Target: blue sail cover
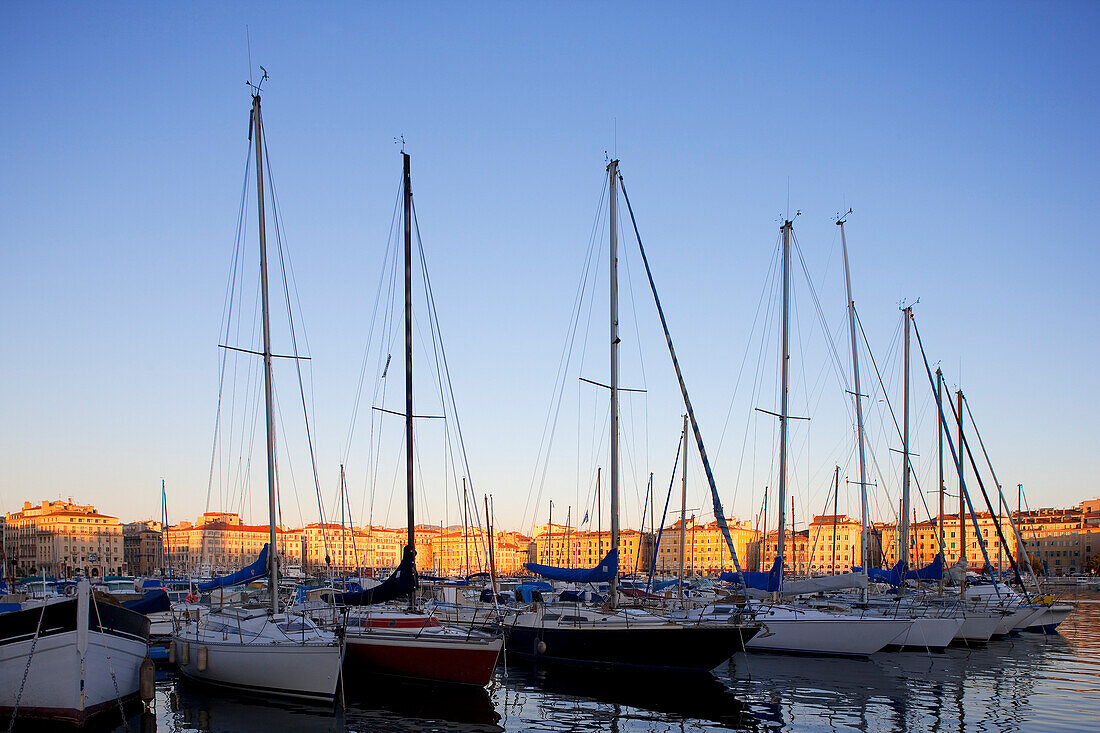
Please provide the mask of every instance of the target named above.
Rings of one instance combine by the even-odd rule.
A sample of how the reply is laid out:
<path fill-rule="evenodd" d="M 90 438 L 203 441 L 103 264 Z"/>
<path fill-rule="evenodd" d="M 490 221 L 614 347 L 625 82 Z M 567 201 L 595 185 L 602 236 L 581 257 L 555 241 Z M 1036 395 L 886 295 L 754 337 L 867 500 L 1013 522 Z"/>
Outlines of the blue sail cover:
<path fill-rule="evenodd" d="M 754 572 L 746 571 L 741 573 L 733 572 L 722 572 L 719 580 L 738 585 L 742 584 L 742 577 L 749 588 L 770 592 L 779 592 L 782 576 L 782 569 L 779 564 L 778 556 L 769 572 Z"/>
<path fill-rule="evenodd" d="M 402 561 L 389 578 L 373 588 L 335 595 L 335 603 L 349 606 L 370 605 L 389 601 L 412 594 L 418 588 L 418 578 L 415 565 L 415 550 L 406 545 L 403 554 Z"/>
<path fill-rule="evenodd" d="M 128 609 L 144 615 L 171 610 L 171 603 L 168 595 L 166 591 L 162 589 L 158 589 L 144 594 L 142 598 L 129 601 L 124 601 L 122 605 Z"/>
<path fill-rule="evenodd" d="M 944 566 L 943 557 L 942 553 L 938 553 L 931 563 L 925 567 L 915 570 L 911 570 L 906 573 L 906 579 L 924 581 L 938 581 L 943 578 Z"/>
<path fill-rule="evenodd" d="M 618 548 L 612 548 L 599 564 L 593 568 L 570 569 L 532 563 L 525 563 L 524 568 L 531 572 L 551 580 L 581 583 L 592 583 L 609 581 L 617 575 L 618 569 Z"/>
<path fill-rule="evenodd" d="M 266 542 L 256 561 L 236 572 L 198 585 L 198 589 L 203 592 L 231 586 L 244 584 L 268 575 L 268 558 L 269 546 Z"/>
<path fill-rule="evenodd" d="M 903 567 L 903 563 L 900 560 L 894 567 L 888 570 L 877 568 L 868 568 L 866 574 L 871 581 L 885 583 L 895 587 L 902 585 L 903 579 L 907 574 Z M 864 568 L 853 565 L 852 570 L 853 573 L 862 573 Z"/>

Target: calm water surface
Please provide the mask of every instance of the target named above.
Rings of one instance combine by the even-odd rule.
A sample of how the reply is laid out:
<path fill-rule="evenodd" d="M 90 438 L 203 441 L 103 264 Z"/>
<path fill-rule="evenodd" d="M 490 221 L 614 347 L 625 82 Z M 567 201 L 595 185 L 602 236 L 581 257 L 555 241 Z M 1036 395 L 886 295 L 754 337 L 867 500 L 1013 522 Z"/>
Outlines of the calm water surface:
<path fill-rule="evenodd" d="M 1028 634 L 973 649 L 953 648 L 942 654 L 906 653 L 878 655 L 866 661 L 756 655 L 735 657 L 731 664 L 703 677 L 591 674 L 570 671 L 535 671 L 514 665 L 500 670 L 491 689 L 472 693 L 444 693 L 430 688 L 349 681 L 349 693 L 343 713 L 286 704 L 257 704 L 254 698 L 226 696 L 166 676 L 158 685 L 156 716 L 132 717 L 130 731 L 194 731 L 286 733 L 293 731 L 698 731 L 724 730 L 995 731 L 1100 730 L 1100 593 L 1086 593 L 1076 597 L 1076 611 L 1053 636 Z"/>

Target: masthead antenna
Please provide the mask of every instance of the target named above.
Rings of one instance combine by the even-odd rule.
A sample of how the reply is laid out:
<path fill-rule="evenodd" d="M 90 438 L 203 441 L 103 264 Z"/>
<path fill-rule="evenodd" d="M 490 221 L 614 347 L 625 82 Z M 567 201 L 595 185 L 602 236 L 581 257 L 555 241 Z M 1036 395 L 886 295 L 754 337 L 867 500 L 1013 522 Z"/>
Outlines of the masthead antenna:
<path fill-rule="evenodd" d="M 260 93 L 263 82 L 269 78 L 268 72 L 262 65 L 258 67 L 263 73 L 259 82 L 253 83 L 251 79 L 247 82 L 248 86 L 252 89 L 254 95 L 259 95 Z"/>
<path fill-rule="evenodd" d="M 844 224 L 848 216 L 853 213 L 851 207 L 850 209 L 842 214 L 838 213 L 834 218 L 835 222 L 838 226 Z"/>
<path fill-rule="evenodd" d="M 403 135 L 393 138 L 395 144 L 400 144 L 401 148 L 401 152 L 404 153 L 405 149 L 405 145 L 406 141 Z"/>

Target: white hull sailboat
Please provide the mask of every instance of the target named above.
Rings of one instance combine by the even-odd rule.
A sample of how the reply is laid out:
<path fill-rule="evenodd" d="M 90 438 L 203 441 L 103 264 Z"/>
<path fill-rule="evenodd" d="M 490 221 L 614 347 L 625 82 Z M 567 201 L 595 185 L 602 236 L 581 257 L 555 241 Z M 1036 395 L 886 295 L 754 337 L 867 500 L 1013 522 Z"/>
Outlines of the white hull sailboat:
<path fill-rule="evenodd" d="M 751 651 L 840 656 L 868 656 L 882 650 L 910 632 L 914 622 L 909 619 L 897 619 L 869 616 L 850 616 L 785 605 L 762 605 L 757 612 L 756 619 L 763 624 L 765 630 L 747 643 L 747 649 Z"/>
<path fill-rule="evenodd" d="M 193 680 L 242 690 L 286 697 L 319 700 L 334 700 L 341 667 L 341 643 L 333 634 L 323 631 L 301 616 L 284 614 L 270 615 L 266 609 L 248 609 L 232 608 L 207 613 L 174 636 L 170 653 L 182 675 Z"/>
<path fill-rule="evenodd" d="M 259 232 L 267 459 L 267 474 L 270 540 L 256 563 L 230 576 L 213 580 L 199 590 L 216 590 L 267 575 L 270 606 L 263 607 L 226 607 L 200 614 L 173 634 L 170 652 L 183 675 L 194 680 L 247 691 L 287 697 L 334 700 L 343 658 L 343 642 L 334 632 L 320 629 L 304 616 L 283 613 L 279 601 L 279 564 L 276 537 L 276 469 L 271 337 L 264 207 L 264 153 L 260 90 L 262 80 L 253 89 L 250 136 L 255 143 Z"/>

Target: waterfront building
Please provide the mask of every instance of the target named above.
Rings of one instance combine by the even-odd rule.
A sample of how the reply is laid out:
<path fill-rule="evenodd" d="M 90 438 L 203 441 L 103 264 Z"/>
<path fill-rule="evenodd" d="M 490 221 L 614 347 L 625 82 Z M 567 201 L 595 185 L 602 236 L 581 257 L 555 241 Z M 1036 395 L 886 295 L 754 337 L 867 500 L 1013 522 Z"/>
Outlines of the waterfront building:
<path fill-rule="evenodd" d="M 128 574 L 139 576 L 149 576 L 159 573 L 164 563 L 165 557 L 163 551 L 162 531 L 163 527 L 160 522 L 153 520 L 146 520 L 123 525 L 123 555 Z"/>
<path fill-rule="evenodd" d="M 808 575 L 810 563 L 810 530 L 794 531 L 785 529 L 784 566 L 787 572 L 797 575 Z M 765 571 L 769 570 L 775 561 L 779 549 L 778 530 L 773 530 L 765 535 L 762 539 L 758 538 L 754 542 L 763 543 L 763 562 L 760 569 Z"/>
<path fill-rule="evenodd" d="M 835 573 L 850 573 L 852 566 L 862 566 L 861 525 L 860 520 L 844 515 L 815 515 L 809 526 L 810 553 L 808 561 L 810 574 L 832 574 L 835 567 Z"/>
<path fill-rule="evenodd" d="M 593 567 L 607 554 L 611 547 L 610 530 L 592 531 L 580 531 L 574 528 L 557 524 L 546 524 L 536 527 L 531 542 L 534 546 L 534 562 L 562 567 L 584 568 Z M 640 572 L 648 572 L 653 544 L 652 536 L 634 529 L 620 529 L 619 544 L 619 568 L 622 573 L 633 572 L 636 566 Z"/>
<path fill-rule="evenodd" d="M 684 536 L 682 546 L 680 535 L 681 521 L 677 519 L 662 531 L 657 556 L 657 572 L 666 575 L 678 575 L 682 555 L 685 575 L 712 574 L 735 568 L 724 537 L 716 520 L 706 523 L 698 523 L 694 516 L 684 520 Z M 747 563 L 750 552 L 750 546 L 756 538 L 756 533 L 750 523 L 728 518 L 727 523 L 738 559 L 743 569 L 748 569 Z"/>
<path fill-rule="evenodd" d="M 184 521 L 166 528 L 163 532 L 165 551 L 170 551 L 173 574 L 185 576 L 194 575 L 223 574 L 243 567 L 254 561 L 270 538 L 268 525 L 245 525 L 237 513 L 207 512 L 196 519 L 195 523 Z M 302 531 L 276 527 L 276 540 L 283 564 L 301 563 Z"/>
<path fill-rule="evenodd" d="M 5 515 L 4 554 L 10 572 L 14 575 L 29 575 L 43 573 L 57 577 L 122 575 L 126 572 L 123 550 L 123 533 L 119 518 L 99 513 L 94 506 L 73 504 L 71 500 L 42 501 L 37 505 L 25 502 L 21 511 Z"/>

